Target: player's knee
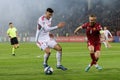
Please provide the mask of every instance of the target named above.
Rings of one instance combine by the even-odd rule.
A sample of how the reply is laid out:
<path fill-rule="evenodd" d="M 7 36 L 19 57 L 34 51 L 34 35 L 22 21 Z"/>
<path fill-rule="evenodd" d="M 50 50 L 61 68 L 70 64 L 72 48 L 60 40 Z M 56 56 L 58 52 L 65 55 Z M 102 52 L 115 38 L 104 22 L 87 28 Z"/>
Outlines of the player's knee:
<path fill-rule="evenodd" d="M 88 48 L 90 52 L 90 53 L 94 53 L 94 47 L 93 46 L 89 46 Z"/>
<path fill-rule="evenodd" d="M 62 51 L 62 48 L 60 47 L 59 46 L 58 51 Z"/>
<path fill-rule="evenodd" d="M 17 46 L 16 45 L 13 46 L 16 50 Z"/>
<path fill-rule="evenodd" d="M 45 53 L 50 54 L 50 50 L 51 49 L 47 48 L 43 51 L 45 51 Z"/>
<path fill-rule="evenodd" d="M 90 53 L 94 53 L 94 49 L 93 51 L 91 48 Z"/>
<path fill-rule="evenodd" d="M 58 44 L 53 48 L 58 51 L 62 51 L 62 47 Z"/>
<path fill-rule="evenodd" d="M 96 51 L 96 53 L 95 54 L 98 59 L 100 55 L 100 51 Z"/>
<path fill-rule="evenodd" d="M 50 54 L 52 52 L 49 51 L 45 51 L 46 54 Z"/>

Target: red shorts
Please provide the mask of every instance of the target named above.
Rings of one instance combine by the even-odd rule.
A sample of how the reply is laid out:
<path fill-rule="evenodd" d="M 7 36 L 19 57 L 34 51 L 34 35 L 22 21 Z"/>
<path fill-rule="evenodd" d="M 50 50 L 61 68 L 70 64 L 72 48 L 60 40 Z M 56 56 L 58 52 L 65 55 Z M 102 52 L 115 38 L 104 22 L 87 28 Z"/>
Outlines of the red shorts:
<path fill-rule="evenodd" d="M 101 44 L 99 40 L 99 42 L 97 41 L 98 42 L 88 41 L 87 44 L 88 46 L 92 46 L 90 45 L 94 46 L 94 52 L 102 50 L 101 49 Z"/>

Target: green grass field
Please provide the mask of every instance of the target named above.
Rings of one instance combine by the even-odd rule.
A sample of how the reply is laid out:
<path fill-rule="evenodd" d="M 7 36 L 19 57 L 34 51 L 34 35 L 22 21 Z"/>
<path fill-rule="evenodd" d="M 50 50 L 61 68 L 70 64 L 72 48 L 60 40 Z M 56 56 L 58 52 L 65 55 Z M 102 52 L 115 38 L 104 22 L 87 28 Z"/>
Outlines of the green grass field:
<path fill-rule="evenodd" d="M 56 69 L 56 61 L 55 54 L 56 54 L 54 50 L 52 50 L 52 55 L 50 56 L 49 63 L 50 66 L 53 67 L 54 71 L 53 75 L 45 75 L 43 71 L 43 65 L 42 67 L 43 58 L 43 54 L 45 54 L 41 51 L 39 49 L 35 44 L 36 43 L 22 43 L 20 44 L 20 48 L 16 50 L 16 56 L 11 56 L 11 45 L 8 43 L 0 43 L 0 80 L 120 80 L 120 43 L 111 43 L 113 47 L 108 49 L 103 46 L 102 44 L 101 57 L 99 60 L 99 64 L 103 67 L 103 70 L 101 71 L 96 70 L 94 66 L 91 68 L 89 72 L 85 72 L 84 70 L 85 68 L 89 63 L 91 61 L 88 50 L 86 46 L 86 43 L 60 43 L 63 48 L 63 59 L 62 64 L 68 68 L 68 70 L 67 71 L 63 71 Z"/>

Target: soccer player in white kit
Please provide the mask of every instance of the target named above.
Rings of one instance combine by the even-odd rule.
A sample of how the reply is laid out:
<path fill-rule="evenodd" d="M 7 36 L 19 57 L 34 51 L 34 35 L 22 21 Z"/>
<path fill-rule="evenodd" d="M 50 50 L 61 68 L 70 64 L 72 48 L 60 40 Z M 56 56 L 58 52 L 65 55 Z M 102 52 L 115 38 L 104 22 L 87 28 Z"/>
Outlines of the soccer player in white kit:
<path fill-rule="evenodd" d="M 103 42 L 106 48 L 110 48 L 111 46 L 109 43 L 109 34 L 111 38 L 112 36 L 112 35 L 108 29 L 106 28 L 108 27 L 104 27 L 104 31 L 105 41 Z"/>
<path fill-rule="evenodd" d="M 51 23 L 53 12 L 54 12 L 53 9 L 49 8 L 47 8 L 46 13 L 38 19 L 37 27 L 36 36 L 36 43 L 39 48 L 45 52 L 44 56 L 44 60 L 43 64 L 44 68 L 48 67 L 48 62 L 47 64 L 50 54 L 51 54 L 51 50 L 50 50 L 51 48 L 57 51 L 56 55 L 57 63 L 56 68 L 59 69 L 63 70 L 64 71 L 68 69 L 66 68 L 62 65 L 61 66 L 62 52 L 62 47 L 55 41 L 54 37 L 50 32 L 50 31 L 55 29 L 64 27 L 65 25 L 65 23 L 64 22 L 60 22 L 57 26 L 51 27 Z"/>

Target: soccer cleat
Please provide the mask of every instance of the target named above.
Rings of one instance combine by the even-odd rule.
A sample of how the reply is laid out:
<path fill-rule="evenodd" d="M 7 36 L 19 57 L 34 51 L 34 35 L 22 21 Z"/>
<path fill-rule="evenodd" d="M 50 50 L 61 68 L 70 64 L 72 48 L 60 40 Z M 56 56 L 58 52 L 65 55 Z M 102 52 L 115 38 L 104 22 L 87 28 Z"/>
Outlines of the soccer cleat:
<path fill-rule="evenodd" d="M 85 68 L 85 72 L 88 72 L 90 68 L 90 66 L 88 66 Z"/>
<path fill-rule="evenodd" d="M 12 56 L 15 56 L 15 54 L 12 54 Z"/>
<path fill-rule="evenodd" d="M 61 65 L 57 65 L 57 69 L 60 69 L 64 71 L 68 69 L 66 68 L 65 67 Z"/>
<path fill-rule="evenodd" d="M 43 64 L 44 69 L 45 68 L 49 66 L 47 64 Z"/>
<path fill-rule="evenodd" d="M 102 67 L 101 66 L 97 66 L 96 69 L 101 70 L 102 70 Z"/>

